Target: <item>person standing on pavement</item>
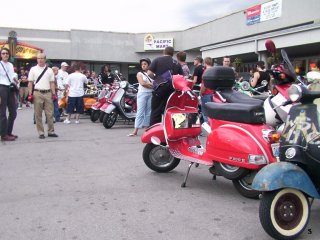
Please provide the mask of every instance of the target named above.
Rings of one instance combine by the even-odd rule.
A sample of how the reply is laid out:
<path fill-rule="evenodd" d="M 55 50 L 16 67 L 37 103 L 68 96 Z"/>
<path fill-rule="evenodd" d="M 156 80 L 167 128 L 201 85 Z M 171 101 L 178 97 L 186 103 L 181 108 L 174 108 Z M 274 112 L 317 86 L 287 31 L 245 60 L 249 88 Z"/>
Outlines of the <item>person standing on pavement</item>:
<path fill-rule="evenodd" d="M 15 76 L 13 65 L 9 61 L 10 56 L 10 52 L 8 48 L 1 48 L 0 52 L 1 56 L 0 73 L 0 129 L 1 141 L 13 141 L 19 137 L 13 134 L 12 133 L 14 122 L 16 118 L 17 114 L 17 100 L 15 91 L 10 91 L 10 84 L 14 82 L 14 74 Z M 9 113 L 8 119 L 7 117 L 7 108 Z"/>
<path fill-rule="evenodd" d="M 65 81 L 68 76 L 68 72 L 66 71 L 69 66 L 66 62 L 62 62 L 61 64 L 61 68 L 58 70 L 57 81 L 58 92 L 57 94 L 59 99 L 63 98 L 65 93 Z"/>
<path fill-rule="evenodd" d="M 98 77 L 100 81 L 103 85 L 110 84 L 111 86 L 114 81 L 114 77 L 112 73 L 111 75 L 111 70 L 109 66 L 107 65 L 103 65 L 101 69 L 101 72 Z"/>
<path fill-rule="evenodd" d="M 200 93 L 199 93 L 201 97 L 201 106 L 204 107 L 204 105 L 208 102 L 212 102 L 212 98 L 214 91 L 210 89 L 205 87 L 204 85 L 204 81 L 202 80 L 200 88 Z M 209 68 L 213 67 L 213 61 L 211 57 L 206 57 L 204 60 L 204 72 L 202 73 L 205 73 Z M 208 124 L 208 117 L 204 114 L 203 113 L 204 122 L 207 122 Z"/>
<path fill-rule="evenodd" d="M 199 56 L 197 56 L 194 60 L 194 65 L 195 67 L 193 75 L 193 83 L 198 85 L 201 84 L 202 75 L 204 70 L 204 68 L 202 64 L 203 62 L 203 58 Z"/>
<path fill-rule="evenodd" d="M 137 96 L 137 111 L 135 121 L 135 127 L 132 133 L 128 134 L 127 136 L 131 137 L 132 136 L 137 136 L 138 130 L 144 127 L 149 127 L 150 123 L 151 106 L 151 102 L 153 87 L 153 83 L 152 85 L 153 80 L 147 75 L 147 71 L 149 66 L 151 62 L 149 58 L 142 58 L 140 61 L 141 71 L 137 73 L 137 78 L 139 85 Z"/>
<path fill-rule="evenodd" d="M 54 116 L 55 122 L 62 122 L 62 118 L 61 120 L 60 115 L 58 103 L 58 98 L 55 100 L 53 100 L 54 110 Z M 57 81 L 59 68 L 55 66 L 53 67 L 52 68 L 54 74 L 55 82 L 55 87 L 56 91 L 55 91 L 57 94 L 58 90 L 58 86 Z"/>
<path fill-rule="evenodd" d="M 176 75 L 178 74 L 183 75 L 183 71 L 180 65 L 177 61 L 173 59 L 174 47 L 169 46 L 164 49 L 164 55 L 153 60 L 149 66 L 148 75 L 153 79 L 156 77 L 162 77 L 163 74 L 170 72 L 170 75 Z M 166 82 L 153 91 L 153 94 L 151 102 L 151 108 L 150 125 L 153 125 L 157 123 L 161 122 L 161 117 L 168 99 L 170 95 L 174 90 L 171 82 Z"/>
<path fill-rule="evenodd" d="M 26 104 L 26 107 L 30 107 L 28 102 L 26 100 L 29 94 L 28 89 L 28 78 L 27 74 L 26 74 L 24 69 L 21 69 L 20 72 L 19 80 L 20 84 L 19 91 L 20 100 L 19 107 L 18 109 L 22 109 L 23 102 L 24 103 Z"/>
<path fill-rule="evenodd" d="M 84 112 L 83 98 L 84 92 L 84 84 L 88 84 L 88 80 L 87 78 L 82 72 L 83 69 L 81 68 L 82 64 L 78 62 L 76 62 L 73 66 L 75 72 L 69 75 L 66 80 L 66 91 L 68 91 L 68 102 L 67 111 L 68 115 L 64 123 L 69 124 L 70 124 L 70 119 L 71 115 L 74 111 L 75 108 L 76 110 L 76 118 L 75 123 L 79 125 L 79 119 L 80 115 Z"/>
<path fill-rule="evenodd" d="M 178 63 L 181 65 L 183 71 L 183 75 L 185 79 L 188 79 L 190 76 L 190 71 L 188 66 L 186 62 L 186 52 L 181 51 L 176 54 L 176 55 Z"/>
<path fill-rule="evenodd" d="M 29 84 L 28 83 L 29 90 L 29 94 L 28 99 L 31 103 L 33 100 L 34 106 L 35 118 L 36 126 L 40 139 L 45 139 L 44 130 L 42 120 L 42 114 L 44 110 L 46 116 L 48 128 L 48 137 L 58 137 L 54 130 L 53 115 L 54 108 L 53 105 L 53 101 L 57 99 L 54 79 L 54 74 L 51 68 L 46 66 L 46 55 L 43 53 L 39 53 L 37 56 L 37 65 L 31 68 L 28 76 Z M 34 93 L 31 92 L 34 87 Z"/>

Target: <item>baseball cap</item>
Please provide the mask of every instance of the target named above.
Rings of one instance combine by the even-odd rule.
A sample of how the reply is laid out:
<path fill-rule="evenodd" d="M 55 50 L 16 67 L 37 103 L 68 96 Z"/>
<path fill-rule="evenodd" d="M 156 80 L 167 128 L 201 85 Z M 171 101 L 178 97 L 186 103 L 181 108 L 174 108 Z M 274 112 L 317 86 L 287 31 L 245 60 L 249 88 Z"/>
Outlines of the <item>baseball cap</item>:
<path fill-rule="evenodd" d="M 61 68 L 63 66 L 67 66 L 65 67 L 69 66 L 66 62 L 62 62 L 61 64 Z"/>

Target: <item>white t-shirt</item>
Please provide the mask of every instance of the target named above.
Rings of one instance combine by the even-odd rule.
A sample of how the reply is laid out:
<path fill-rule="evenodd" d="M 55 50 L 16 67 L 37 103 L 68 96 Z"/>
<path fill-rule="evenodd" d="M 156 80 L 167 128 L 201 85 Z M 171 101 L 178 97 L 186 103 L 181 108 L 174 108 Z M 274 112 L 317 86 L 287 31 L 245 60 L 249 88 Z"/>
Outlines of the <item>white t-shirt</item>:
<path fill-rule="evenodd" d="M 80 97 L 84 95 L 84 83 L 88 84 L 88 80 L 85 75 L 79 72 L 75 72 L 71 74 L 70 74 L 65 81 L 66 85 L 70 86 L 69 87 L 69 95 L 67 96 L 74 97 Z"/>
<path fill-rule="evenodd" d="M 147 73 L 143 74 L 142 72 L 138 72 L 137 74 L 137 78 L 139 75 L 142 76 L 143 81 L 147 83 L 150 82 L 152 83 L 153 80 L 149 77 L 148 78 Z M 154 90 L 149 88 L 144 87 L 140 84 L 139 83 L 138 92 L 151 92 Z"/>
<path fill-rule="evenodd" d="M 60 89 L 65 89 L 64 85 L 67 83 L 65 82 L 68 76 L 68 73 L 67 72 L 60 69 L 59 70 L 57 76 L 57 87 Z"/>
<path fill-rule="evenodd" d="M 12 63 L 8 62 L 5 62 L 1 61 L 5 69 L 5 71 L 3 68 L 1 64 L 0 65 L 0 84 L 9 86 L 10 84 L 10 83 L 7 77 L 6 73 L 6 71 L 11 81 L 12 82 L 13 82 L 14 74 L 14 69 Z"/>
<path fill-rule="evenodd" d="M 48 68 L 39 81 L 35 84 L 34 89 L 43 90 L 50 90 L 50 82 L 54 82 L 54 74 L 51 68 L 48 67 Z M 41 66 L 37 65 L 31 68 L 28 76 L 28 80 L 31 81 L 36 82 L 38 78 L 45 68 L 45 66 L 43 67 L 39 67 Z"/>

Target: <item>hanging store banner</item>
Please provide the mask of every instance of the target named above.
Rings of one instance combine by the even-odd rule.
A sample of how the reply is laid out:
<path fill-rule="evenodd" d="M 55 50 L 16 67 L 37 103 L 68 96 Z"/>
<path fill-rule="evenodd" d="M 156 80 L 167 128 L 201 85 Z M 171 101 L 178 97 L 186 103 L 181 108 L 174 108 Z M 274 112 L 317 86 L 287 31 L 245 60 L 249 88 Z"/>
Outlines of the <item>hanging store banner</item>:
<path fill-rule="evenodd" d="M 255 6 L 251 8 L 247 9 L 246 13 L 247 17 L 247 25 L 250 25 L 260 22 L 261 9 L 261 5 L 256 5 L 258 6 Z"/>
<path fill-rule="evenodd" d="M 153 35 L 149 34 L 147 34 L 144 39 L 144 50 L 162 50 L 169 46 L 173 47 L 173 38 L 154 38 Z"/>
<path fill-rule="evenodd" d="M 246 10 L 246 24 L 248 25 L 252 25 L 261 22 L 266 21 L 280 17 L 281 17 L 282 7 L 282 0 L 275 0 L 259 5 L 255 6 Z"/>
<path fill-rule="evenodd" d="M 38 53 L 42 53 L 43 51 L 43 49 L 32 46 L 19 42 L 18 43 L 17 41 L 14 58 L 27 59 L 36 58 Z M 9 45 L 7 41 L 5 42 L 0 42 L 0 48 L 4 47 L 9 48 Z"/>

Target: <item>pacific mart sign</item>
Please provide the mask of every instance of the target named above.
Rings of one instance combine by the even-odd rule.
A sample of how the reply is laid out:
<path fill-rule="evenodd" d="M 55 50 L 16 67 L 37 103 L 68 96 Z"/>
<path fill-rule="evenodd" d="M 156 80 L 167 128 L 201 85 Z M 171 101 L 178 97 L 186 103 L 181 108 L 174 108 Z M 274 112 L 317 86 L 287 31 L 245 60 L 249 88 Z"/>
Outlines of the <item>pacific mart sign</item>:
<path fill-rule="evenodd" d="M 246 24 L 248 25 L 252 25 L 261 22 L 281 17 L 282 7 L 282 0 L 275 0 L 259 5 L 255 6 L 246 10 Z"/>
<path fill-rule="evenodd" d="M 144 38 L 144 50 L 162 50 L 169 46 L 173 47 L 173 38 L 154 38 L 153 35 L 149 34 L 147 34 Z"/>

